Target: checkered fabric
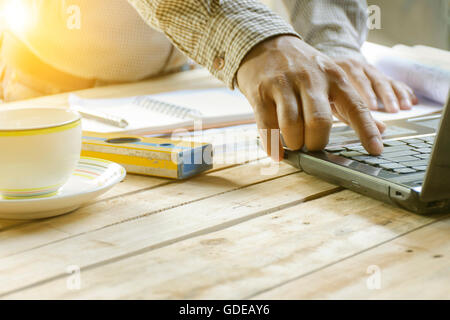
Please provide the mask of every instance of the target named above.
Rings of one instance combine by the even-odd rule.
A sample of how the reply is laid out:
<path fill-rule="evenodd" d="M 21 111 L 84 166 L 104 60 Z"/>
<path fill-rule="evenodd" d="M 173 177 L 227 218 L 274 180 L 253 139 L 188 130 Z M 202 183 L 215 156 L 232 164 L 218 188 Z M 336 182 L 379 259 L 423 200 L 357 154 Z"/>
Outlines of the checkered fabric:
<path fill-rule="evenodd" d="M 234 88 L 234 78 L 242 60 L 250 49 L 260 42 L 275 35 L 288 34 L 299 36 L 287 22 L 258 1 L 253 0 L 128 0 L 151 26 L 165 33 L 176 46 L 184 53 L 200 64 L 209 69 L 212 74 L 227 84 L 230 88 Z"/>

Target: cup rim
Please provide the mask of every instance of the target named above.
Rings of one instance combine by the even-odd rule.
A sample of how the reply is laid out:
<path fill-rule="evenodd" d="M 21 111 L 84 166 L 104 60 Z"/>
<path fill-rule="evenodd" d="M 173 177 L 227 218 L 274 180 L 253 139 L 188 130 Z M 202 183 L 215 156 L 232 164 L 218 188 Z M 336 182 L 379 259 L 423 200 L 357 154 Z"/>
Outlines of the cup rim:
<path fill-rule="evenodd" d="M 40 130 L 44 130 L 53 129 L 64 127 L 73 124 L 77 122 L 81 122 L 81 115 L 76 111 L 68 108 L 54 107 L 35 107 L 31 108 L 22 107 L 18 108 L 11 108 L 0 110 L 0 112 L 4 111 L 23 110 L 27 109 L 40 110 L 62 110 L 71 112 L 75 116 L 74 119 L 69 120 L 59 123 L 55 124 L 38 126 L 26 128 L 8 129 L 2 129 L 0 126 L 0 134 L 10 133 L 29 132 Z"/>

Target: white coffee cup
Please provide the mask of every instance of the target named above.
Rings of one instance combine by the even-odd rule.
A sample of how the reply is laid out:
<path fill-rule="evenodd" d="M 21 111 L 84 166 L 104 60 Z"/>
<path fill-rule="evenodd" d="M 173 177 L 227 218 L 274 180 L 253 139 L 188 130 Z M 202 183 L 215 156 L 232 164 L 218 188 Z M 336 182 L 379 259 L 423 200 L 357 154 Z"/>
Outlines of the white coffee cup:
<path fill-rule="evenodd" d="M 82 133 L 80 116 L 77 112 L 61 108 L 0 108 L 0 194 L 7 199 L 15 199 L 45 197 L 53 195 L 66 183 L 74 171 L 80 158 Z"/>

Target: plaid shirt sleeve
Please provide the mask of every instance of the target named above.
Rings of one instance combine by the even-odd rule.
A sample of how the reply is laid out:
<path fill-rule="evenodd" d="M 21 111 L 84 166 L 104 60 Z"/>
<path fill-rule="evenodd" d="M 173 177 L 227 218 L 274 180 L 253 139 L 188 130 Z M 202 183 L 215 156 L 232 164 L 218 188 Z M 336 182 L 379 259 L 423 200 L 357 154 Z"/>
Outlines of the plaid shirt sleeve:
<path fill-rule="evenodd" d="M 147 23 L 166 34 L 169 38 L 180 50 L 198 63 L 206 67 L 213 75 L 226 83 L 230 88 L 234 88 L 234 78 L 243 58 L 255 45 L 268 38 L 277 35 L 288 34 L 300 37 L 289 24 L 257 0 L 128 0 L 135 8 Z"/>
<path fill-rule="evenodd" d="M 365 60 L 360 52 L 360 48 L 366 38 L 368 30 L 366 22 L 368 17 L 366 0 L 282 0 L 290 16 L 290 21 L 297 32 L 301 33 L 307 43 L 331 57 L 336 58 L 348 57 L 360 60 Z"/>

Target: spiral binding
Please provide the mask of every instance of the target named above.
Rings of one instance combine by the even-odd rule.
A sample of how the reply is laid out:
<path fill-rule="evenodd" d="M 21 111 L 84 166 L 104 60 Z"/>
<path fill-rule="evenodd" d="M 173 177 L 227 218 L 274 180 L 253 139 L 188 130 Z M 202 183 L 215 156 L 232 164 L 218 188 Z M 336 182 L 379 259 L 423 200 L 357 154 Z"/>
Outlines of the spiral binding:
<path fill-rule="evenodd" d="M 134 100 L 133 104 L 137 105 L 151 111 L 157 112 L 181 119 L 197 119 L 202 117 L 202 113 L 197 110 L 165 102 L 157 100 L 153 98 L 150 98 L 146 96 L 139 96 Z"/>

